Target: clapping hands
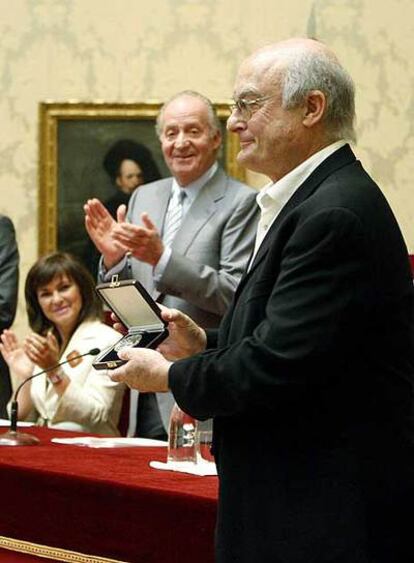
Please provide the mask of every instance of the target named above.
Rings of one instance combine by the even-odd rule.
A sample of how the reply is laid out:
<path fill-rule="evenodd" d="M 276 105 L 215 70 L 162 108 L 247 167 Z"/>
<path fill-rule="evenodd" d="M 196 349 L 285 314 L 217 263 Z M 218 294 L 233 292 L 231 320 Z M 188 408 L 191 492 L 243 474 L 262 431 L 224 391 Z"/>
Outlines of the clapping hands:
<path fill-rule="evenodd" d="M 50 331 L 46 336 L 42 336 L 35 333 L 30 334 L 21 344 L 13 330 L 4 330 L 0 338 L 0 350 L 5 360 L 13 374 L 20 380 L 24 379 L 32 375 L 34 365 L 38 366 L 42 369 L 48 369 L 58 363 L 60 354 L 59 345 L 55 336 Z"/>
<path fill-rule="evenodd" d="M 57 340 L 53 333 L 50 330 L 45 337 L 35 333 L 33 333 L 25 339 L 23 346 L 25 352 L 31 361 L 42 369 L 49 369 L 58 363 L 60 355 L 59 345 Z"/>
<path fill-rule="evenodd" d="M 114 232 L 118 224 L 124 223 L 126 215 L 126 205 L 121 205 L 118 209 L 116 222 L 102 203 L 98 199 L 94 198 L 87 201 L 84 206 L 85 218 L 85 227 L 91 239 L 100 253 L 103 255 L 105 265 L 108 269 L 121 260 L 127 249 L 123 246 L 115 239 Z"/>
<path fill-rule="evenodd" d="M 158 262 L 163 252 L 164 248 L 159 232 L 146 212 L 141 214 L 142 225 L 135 225 L 126 221 L 126 205 L 120 205 L 117 211 L 117 220 L 115 221 L 104 206 L 98 199 L 94 198 L 87 201 L 84 206 L 85 216 L 85 227 L 96 247 L 102 254 L 105 266 L 109 269 L 123 258 L 127 251 L 139 260 L 155 266 Z"/>
<path fill-rule="evenodd" d="M 23 347 L 12 330 L 6 329 L 1 335 L 0 350 L 12 373 L 20 380 L 24 379 L 32 374 L 34 365 L 33 363 L 26 353 Z"/>

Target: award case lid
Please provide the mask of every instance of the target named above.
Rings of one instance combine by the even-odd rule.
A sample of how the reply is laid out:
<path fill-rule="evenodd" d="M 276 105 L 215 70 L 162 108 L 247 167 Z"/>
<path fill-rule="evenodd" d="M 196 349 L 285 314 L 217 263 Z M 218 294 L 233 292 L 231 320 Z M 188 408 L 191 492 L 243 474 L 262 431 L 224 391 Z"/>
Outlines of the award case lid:
<path fill-rule="evenodd" d="M 115 314 L 122 323 L 127 327 L 129 331 L 142 331 L 164 330 L 167 324 L 161 317 L 160 310 L 156 303 L 141 284 L 136 280 L 128 280 L 118 281 L 117 276 L 113 276 L 111 283 L 98 284 L 95 289 L 103 300 Z"/>

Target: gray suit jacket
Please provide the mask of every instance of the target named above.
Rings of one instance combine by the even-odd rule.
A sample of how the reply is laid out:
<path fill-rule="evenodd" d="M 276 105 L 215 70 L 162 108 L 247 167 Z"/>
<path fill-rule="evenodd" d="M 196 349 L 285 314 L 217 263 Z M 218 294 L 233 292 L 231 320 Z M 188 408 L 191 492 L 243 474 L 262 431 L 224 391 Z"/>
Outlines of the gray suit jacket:
<path fill-rule="evenodd" d="M 167 306 L 176 308 L 186 313 L 200 325 L 207 328 L 217 327 L 232 298 L 253 247 L 258 216 L 258 208 L 255 202 L 256 191 L 229 177 L 220 167 L 202 189 L 186 214 L 172 245 L 172 254 L 160 280 L 154 280 L 153 267 L 130 256 L 104 275 L 105 282 L 122 266 L 120 279 L 138 279 L 153 297 Z M 141 225 L 141 213 L 146 211 L 161 233 L 172 186 L 172 177 L 142 186 L 133 193 L 128 208 L 128 221 Z M 168 429 L 168 421 L 173 402 L 171 394 L 158 394 L 157 398 L 164 425 Z"/>
<path fill-rule="evenodd" d="M 19 256 L 16 242 L 14 226 L 9 218 L 0 214 L 0 333 L 5 329 L 12 325 L 16 313 L 19 271 Z M 9 374 L 7 367 L 1 355 L 0 356 L 0 417 L 6 416 L 5 408 L 11 393 L 11 388 Z"/>

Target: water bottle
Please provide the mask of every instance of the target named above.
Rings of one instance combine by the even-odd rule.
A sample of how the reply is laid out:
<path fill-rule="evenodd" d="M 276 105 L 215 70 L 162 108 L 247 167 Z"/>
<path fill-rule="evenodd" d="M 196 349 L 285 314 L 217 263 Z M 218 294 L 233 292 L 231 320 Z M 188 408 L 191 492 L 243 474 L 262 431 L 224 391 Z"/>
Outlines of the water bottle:
<path fill-rule="evenodd" d="M 208 419 L 203 421 L 197 421 L 196 441 L 197 443 L 197 463 L 214 462 L 214 457 L 211 452 L 212 442 L 212 419 Z"/>

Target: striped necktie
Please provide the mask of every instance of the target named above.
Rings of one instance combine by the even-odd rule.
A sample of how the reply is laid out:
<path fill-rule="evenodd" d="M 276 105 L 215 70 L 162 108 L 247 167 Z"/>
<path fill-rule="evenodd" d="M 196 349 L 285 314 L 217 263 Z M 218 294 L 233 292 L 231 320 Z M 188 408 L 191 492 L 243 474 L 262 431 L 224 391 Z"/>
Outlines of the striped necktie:
<path fill-rule="evenodd" d="M 164 246 L 171 246 L 177 232 L 181 226 L 183 211 L 183 201 L 186 196 L 185 190 L 180 188 L 179 191 L 174 191 L 170 199 L 165 219 L 163 237 L 162 237 Z"/>

